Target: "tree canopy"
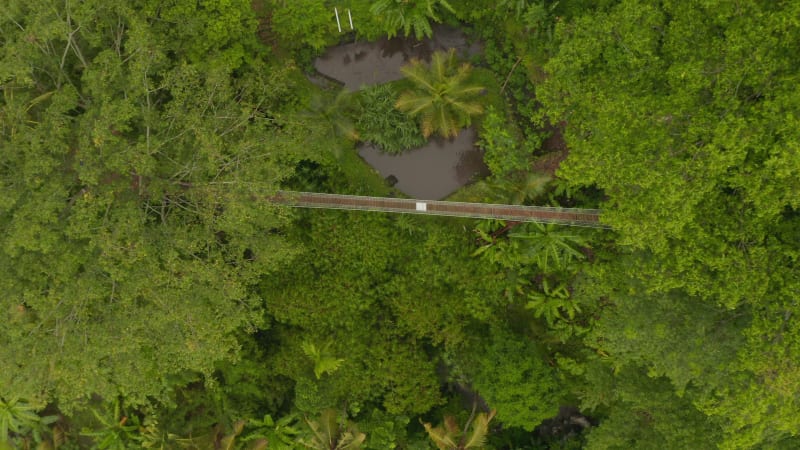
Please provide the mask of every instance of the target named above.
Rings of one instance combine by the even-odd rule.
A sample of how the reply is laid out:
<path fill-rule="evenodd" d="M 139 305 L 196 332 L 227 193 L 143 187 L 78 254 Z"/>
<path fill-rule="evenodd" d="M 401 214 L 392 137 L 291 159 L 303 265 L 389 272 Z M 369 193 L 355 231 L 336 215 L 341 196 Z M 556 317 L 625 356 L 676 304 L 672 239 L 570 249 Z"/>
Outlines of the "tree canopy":
<path fill-rule="evenodd" d="M 747 2 L 735 5 L 716 2 L 664 2 L 660 5 L 627 0 L 556 26 L 557 51 L 545 66 L 549 78 L 536 91 L 552 119 L 565 121 L 570 155 L 558 173 L 574 184 L 598 186 L 606 194 L 604 218 L 620 235 L 612 257 L 593 279 L 610 290 L 602 291 L 616 306 L 603 321 L 596 345 L 622 363 L 644 364 L 652 375 L 667 376 L 679 391 L 693 390 L 693 404 L 725 430 L 724 448 L 745 448 L 779 440 L 796 432 L 797 424 L 786 415 L 797 406 L 788 384 L 794 372 L 790 335 L 797 293 L 798 217 L 798 154 L 797 113 L 800 101 L 795 88 L 798 71 L 798 6 L 790 2 Z"/>
<path fill-rule="evenodd" d="M 800 3 L 791 1 L 473 0 L 363 1 L 41 1 L 7 0 L 0 18 L 0 312 L 0 448 L 361 448 L 365 449 L 500 448 L 797 448 L 800 430 L 800 306 L 800 92 Z M 359 139 L 400 153 L 438 133 L 449 138 L 485 110 L 476 130 L 491 175 L 456 192 L 451 200 L 600 208 L 607 230 L 394 214 L 292 209 L 269 202 L 278 189 L 383 196 L 404 196 L 358 157 Z M 350 93 L 314 74 L 313 58 L 336 43 L 406 36 L 381 42 L 386 53 L 435 33 L 440 22 L 464 31 L 483 51 L 466 61 L 454 52 L 431 52 L 431 61 L 412 61 L 403 71 L 408 78 Z M 332 10 L 355 19 L 340 35 Z"/>
<path fill-rule="evenodd" d="M 287 224 L 283 214 L 273 206 L 253 201 L 253 194 L 266 195 L 292 172 L 292 161 L 302 156 L 292 148 L 310 136 L 290 124 L 278 127 L 275 118 L 292 105 L 290 70 L 274 70 L 242 52 L 257 50 L 252 36 L 255 20 L 248 3 L 230 4 L 225 11 L 211 5 L 188 3 L 165 9 L 149 3 L 69 2 L 54 8 L 39 2 L 12 2 L 0 25 L 3 40 L 2 171 L 3 197 L 1 215 L 4 305 L 12 325 L 2 330 L 2 358 L 15 370 L 2 370 L 2 392 L 40 401 L 57 397 L 63 406 L 97 395 L 124 395 L 133 402 L 168 391 L 167 377 L 188 370 L 210 373 L 219 359 L 236 359 L 238 345 L 233 333 L 262 324 L 254 286 L 259 276 L 291 259 L 292 248 L 275 231 Z M 247 184 L 258 183 L 258 193 Z"/>

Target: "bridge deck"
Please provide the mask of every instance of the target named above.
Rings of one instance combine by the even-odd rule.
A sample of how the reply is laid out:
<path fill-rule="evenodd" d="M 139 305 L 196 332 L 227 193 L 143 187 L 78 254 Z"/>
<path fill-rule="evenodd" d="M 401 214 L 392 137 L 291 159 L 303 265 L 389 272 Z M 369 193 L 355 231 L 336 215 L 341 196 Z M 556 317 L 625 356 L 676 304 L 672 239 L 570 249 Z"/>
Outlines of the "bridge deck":
<path fill-rule="evenodd" d="M 607 226 L 599 222 L 601 211 L 596 209 L 584 209 L 492 204 L 423 200 L 373 197 L 305 192 L 279 191 L 271 200 L 293 207 L 375 211 L 462 217 L 496 219 L 512 221 L 555 223 L 567 225 L 606 228 Z"/>

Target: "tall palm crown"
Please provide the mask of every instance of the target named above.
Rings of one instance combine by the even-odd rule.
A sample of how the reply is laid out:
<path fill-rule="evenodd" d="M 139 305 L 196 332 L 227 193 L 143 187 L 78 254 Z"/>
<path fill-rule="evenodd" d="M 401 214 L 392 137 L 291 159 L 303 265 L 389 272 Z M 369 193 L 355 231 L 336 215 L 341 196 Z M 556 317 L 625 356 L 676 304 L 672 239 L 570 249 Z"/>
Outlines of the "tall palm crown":
<path fill-rule="evenodd" d="M 489 432 L 489 424 L 496 414 L 496 410 L 493 410 L 489 413 L 479 413 L 476 417 L 475 412 L 475 408 L 473 405 L 473 410 L 471 415 L 464 427 L 463 430 L 459 428 L 455 418 L 452 416 L 445 417 L 444 423 L 440 426 L 434 427 L 429 423 L 422 423 L 430 438 L 439 450 L 457 450 L 480 449 L 484 448 L 487 436 Z"/>
<path fill-rule="evenodd" d="M 475 99 L 485 89 L 481 86 L 470 84 L 469 79 L 472 68 L 468 63 L 458 65 L 455 52 L 452 48 L 449 52 L 435 52 L 429 67 L 420 61 L 415 59 L 401 69 L 406 78 L 414 84 L 413 88 L 400 94 L 395 106 L 412 117 L 419 118 L 424 136 L 429 137 L 434 131 L 445 137 L 455 137 L 461 128 L 470 125 L 473 117 L 483 112 L 483 105 Z"/>
<path fill-rule="evenodd" d="M 365 434 L 357 431 L 353 426 L 353 424 L 340 419 L 339 414 L 336 410 L 330 409 L 323 411 L 319 420 L 311 420 L 307 418 L 306 422 L 311 430 L 312 434 L 310 439 L 299 439 L 298 443 L 305 448 L 316 450 L 360 450 L 366 438 Z"/>

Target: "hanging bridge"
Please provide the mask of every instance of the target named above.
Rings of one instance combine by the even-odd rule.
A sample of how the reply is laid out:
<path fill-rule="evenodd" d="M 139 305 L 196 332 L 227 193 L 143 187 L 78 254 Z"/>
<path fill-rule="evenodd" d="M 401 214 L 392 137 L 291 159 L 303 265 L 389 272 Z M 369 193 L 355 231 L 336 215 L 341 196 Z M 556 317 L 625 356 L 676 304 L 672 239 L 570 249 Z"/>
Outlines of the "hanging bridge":
<path fill-rule="evenodd" d="M 475 203 L 360 196 L 291 191 L 279 191 L 269 200 L 291 207 L 354 210 L 446 216 L 526 222 L 536 222 L 599 228 L 610 228 L 599 221 L 601 210 L 534 206 Z"/>

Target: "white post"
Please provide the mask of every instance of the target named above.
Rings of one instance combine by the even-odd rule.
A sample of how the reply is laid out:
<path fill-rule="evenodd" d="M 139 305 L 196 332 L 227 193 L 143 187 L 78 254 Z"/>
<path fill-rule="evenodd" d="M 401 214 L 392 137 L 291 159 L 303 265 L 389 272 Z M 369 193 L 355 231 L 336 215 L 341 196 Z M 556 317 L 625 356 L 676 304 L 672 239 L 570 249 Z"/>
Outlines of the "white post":
<path fill-rule="evenodd" d="M 351 13 L 349 7 L 347 11 L 348 15 L 349 21 L 349 23 L 352 31 L 354 29 L 353 24 Z"/>
<path fill-rule="evenodd" d="M 339 17 L 337 8 L 336 7 L 334 8 L 335 14 L 335 15 L 339 32 L 340 32 L 341 34 L 342 30 Z"/>

